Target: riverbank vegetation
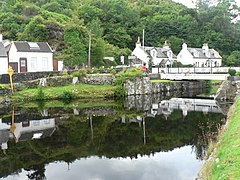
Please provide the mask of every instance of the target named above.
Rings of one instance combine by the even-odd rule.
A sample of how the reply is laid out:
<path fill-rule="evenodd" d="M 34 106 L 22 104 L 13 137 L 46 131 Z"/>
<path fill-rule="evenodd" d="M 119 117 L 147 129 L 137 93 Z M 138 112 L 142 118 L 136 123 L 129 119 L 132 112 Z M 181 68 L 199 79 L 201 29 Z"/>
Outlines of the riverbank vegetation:
<path fill-rule="evenodd" d="M 215 144 L 215 148 L 214 149 L 215 151 L 210 159 L 206 163 L 203 168 L 201 172 L 201 176 L 205 179 L 213 180 L 218 179 L 239 179 L 240 175 L 240 170 L 239 172 L 240 166 L 240 125 L 239 121 L 240 113 L 240 98 L 238 98 L 238 99 L 235 103 L 228 120 L 226 129 L 223 130 L 219 137 L 219 143 Z"/>

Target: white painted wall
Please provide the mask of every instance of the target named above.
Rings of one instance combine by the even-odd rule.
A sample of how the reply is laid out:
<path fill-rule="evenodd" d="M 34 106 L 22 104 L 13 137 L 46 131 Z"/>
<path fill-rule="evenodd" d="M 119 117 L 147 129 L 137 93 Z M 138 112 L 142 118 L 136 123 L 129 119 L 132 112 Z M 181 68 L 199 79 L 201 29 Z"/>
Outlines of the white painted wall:
<path fill-rule="evenodd" d="M 139 47 L 136 47 L 132 53 L 132 55 L 133 55 L 140 59 L 147 64 L 148 64 L 149 58 L 147 54 Z"/>
<path fill-rule="evenodd" d="M 0 57 L 0 75 L 3 74 L 7 74 L 8 72 L 8 58 L 6 57 Z"/>
<path fill-rule="evenodd" d="M 193 61 L 193 57 L 191 53 L 185 48 L 183 48 L 179 53 L 177 56 L 177 61 L 178 61 L 185 65 L 192 64 L 196 63 Z"/>

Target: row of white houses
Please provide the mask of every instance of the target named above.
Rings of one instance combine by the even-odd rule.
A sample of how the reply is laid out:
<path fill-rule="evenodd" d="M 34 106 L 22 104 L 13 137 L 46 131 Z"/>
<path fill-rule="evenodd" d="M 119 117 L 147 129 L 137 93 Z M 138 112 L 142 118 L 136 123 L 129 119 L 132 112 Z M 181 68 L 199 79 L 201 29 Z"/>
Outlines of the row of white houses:
<path fill-rule="evenodd" d="M 207 43 L 203 44 L 202 48 L 194 48 L 188 47 L 186 43 L 183 43 L 182 48 L 182 49 L 177 56 L 173 53 L 166 41 L 163 47 L 150 47 L 141 45 L 140 39 L 138 39 L 135 49 L 132 52 L 132 56 L 134 56 L 135 57 L 133 63 L 136 66 L 140 66 L 145 63 L 146 63 L 149 68 L 150 64 L 154 67 L 171 67 L 174 61 L 176 61 L 180 62 L 184 65 L 191 65 L 195 67 L 218 67 L 222 66 L 222 58 L 216 50 L 212 49 L 209 48 Z"/>
<path fill-rule="evenodd" d="M 63 65 L 61 61 L 54 61 L 53 58 L 53 51 L 47 42 L 38 42 L 16 41 L 12 41 L 12 42 L 7 40 L 3 41 L 2 35 L 0 33 L 0 74 L 7 74 L 8 68 L 10 66 L 13 68 L 15 73 L 24 72 L 35 72 L 48 71 L 61 70 Z"/>

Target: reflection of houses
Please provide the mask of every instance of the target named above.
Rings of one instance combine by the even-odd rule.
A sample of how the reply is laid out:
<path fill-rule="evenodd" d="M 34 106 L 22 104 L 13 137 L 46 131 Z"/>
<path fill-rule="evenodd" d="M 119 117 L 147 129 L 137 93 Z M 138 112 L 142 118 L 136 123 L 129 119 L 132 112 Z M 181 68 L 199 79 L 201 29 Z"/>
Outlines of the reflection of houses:
<path fill-rule="evenodd" d="M 157 115 L 162 114 L 167 118 L 173 111 L 174 110 L 182 110 L 183 116 L 187 116 L 188 112 L 191 111 L 202 112 L 206 113 L 210 112 L 217 113 L 222 113 L 222 111 L 220 107 L 218 106 L 216 101 L 215 100 L 205 99 L 199 99 L 181 98 L 173 98 L 169 100 L 164 100 L 157 104 L 154 104 L 152 105 L 151 114 Z"/>
<path fill-rule="evenodd" d="M 49 113 L 43 111 L 42 114 L 43 116 L 40 116 L 35 114 L 31 114 L 31 115 L 23 113 L 24 114 L 16 114 L 11 117 L 4 118 L 3 121 L 4 123 L 9 124 L 11 123 L 11 131 L 16 142 L 28 140 L 35 139 L 43 138 L 51 136 L 55 130 L 55 120 L 56 118 L 47 117 L 42 117 L 46 115 Z"/>
<path fill-rule="evenodd" d="M 17 123 L 15 123 L 15 126 L 16 128 L 13 133 L 15 138 L 16 142 L 21 141 L 29 140 L 34 139 L 38 139 L 48 137 L 52 135 L 55 130 L 55 118 L 51 118 L 49 119 L 33 120 L 29 121 L 25 121 Z"/>
<path fill-rule="evenodd" d="M 168 65 L 171 65 L 176 58 L 171 49 L 168 45 L 166 41 L 164 45 L 162 48 L 158 47 L 152 47 L 142 46 L 140 40 L 141 39 L 138 39 L 135 49 L 133 50 L 132 55 L 136 56 L 136 57 L 138 60 L 136 65 L 141 65 L 144 63 L 148 64 L 147 65 L 148 68 L 151 62 L 152 64 L 152 66 L 159 66 L 159 65 L 164 67 Z"/>
<path fill-rule="evenodd" d="M 2 123 L 2 119 L 0 119 L 0 141 L 1 149 L 5 152 L 6 149 L 8 148 L 7 143 L 10 136 L 10 125 L 8 125 L 4 123 Z"/>
<path fill-rule="evenodd" d="M 185 42 L 182 46 L 182 49 L 177 56 L 177 60 L 183 64 L 185 65 L 189 65 L 190 64 L 195 66 L 196 67 L 217 67 L 222 65 L 222 58 L 217 51 L 213 49 L 209 49 L 208 44 L 203 44 L 202 48 L 189 48 Z"/>

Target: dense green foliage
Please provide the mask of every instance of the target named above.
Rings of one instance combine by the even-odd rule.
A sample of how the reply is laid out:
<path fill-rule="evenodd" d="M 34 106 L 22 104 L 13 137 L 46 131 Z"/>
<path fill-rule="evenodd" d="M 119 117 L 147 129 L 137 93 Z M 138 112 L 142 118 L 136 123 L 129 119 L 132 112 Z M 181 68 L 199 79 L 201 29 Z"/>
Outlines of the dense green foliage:
<path fill-rule="evenodd" d="M 210 47 L 216 49 L 224 58 L 225 65 L 239 65 L 240 33 L 240 22 L 235 20 L 239 12 L 239 7 L 234 4 L 235 0 L 218 0 L 218 4 L 214 5 L 207 1 L 198 0 L 197 9 L 191 9 L 184 6 L 168 0 L 154 1 L 156 0 L 48 0 L 2 0 L 0 3 L 0 19 L 1 23 L 0 30 L 6 39 L 14 40 L 43 41 L 48 41 L 56 52 L 56 58 L 65 58 L 65 64 L 71 67 L 86 65 L 89 43 L 91 37 L 91 66 L 108 66 L 115 65 L 110 61 L 102 59 L 105 55 L 115 57 L 116 62 L 119 63 L 120 56 L 128 56 L 133 49 L 138 36 L 142 36 L 142 30 L 145 29 L 145 46 L 161 46 L 166 39 L 170 44 L 175 54 L 179 52 L 182 42 L 186 42 L 191 47 L 201 47 L 203 43 L 208 43 Z"/>

